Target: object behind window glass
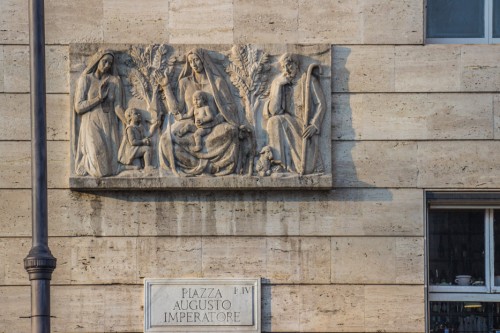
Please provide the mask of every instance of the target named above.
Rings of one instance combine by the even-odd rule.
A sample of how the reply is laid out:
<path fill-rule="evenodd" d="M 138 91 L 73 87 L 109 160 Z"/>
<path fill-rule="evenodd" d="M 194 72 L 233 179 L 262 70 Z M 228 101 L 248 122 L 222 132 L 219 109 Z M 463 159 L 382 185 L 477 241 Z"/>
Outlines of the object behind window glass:
<path fill-rule="evenodd" d="M 484 250 L 485 246 L 484 210 L 430 210 L 429 215 L 429 275 L 431 285 L 452 286 L 484 286 L 485 282 Z"/>
<path fill-rule="evenodd" d="M 470 1 L 472 0 L 427 0 L 427 14 L 426 25 L 428 38 L 482 38 L 485 36 L 484 25 L 484 1 L 480 0 Z"/>
<path fill-rule="evenodd" d="M 478 333 L 487 333 L 500 331 L 500 303 L 480 302 L 471 301 L 469 302 L 430 302 L 430 333 L 467 333 L 471 332 Z"/>

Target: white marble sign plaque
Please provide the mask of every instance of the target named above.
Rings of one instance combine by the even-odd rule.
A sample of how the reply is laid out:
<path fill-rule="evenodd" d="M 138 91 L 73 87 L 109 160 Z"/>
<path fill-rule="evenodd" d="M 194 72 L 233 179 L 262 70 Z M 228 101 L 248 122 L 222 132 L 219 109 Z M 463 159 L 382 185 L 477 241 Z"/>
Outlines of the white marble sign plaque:
<path fill-rule="evenodd" d="M 260 332 L 260 279 L 145 279 L 145 332 L 249 332 Z"/>

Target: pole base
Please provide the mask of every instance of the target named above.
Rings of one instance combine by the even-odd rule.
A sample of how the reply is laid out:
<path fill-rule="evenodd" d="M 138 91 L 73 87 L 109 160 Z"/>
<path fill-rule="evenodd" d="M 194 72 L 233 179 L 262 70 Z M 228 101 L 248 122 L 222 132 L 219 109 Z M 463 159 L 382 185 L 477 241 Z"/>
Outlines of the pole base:
<path fill-rule="evenodd" d="M 24 260 L 24 266 L 29 275 L 29 280 L 51 280 L 52 273 L 56 267 L 57 260 L 51 253 L 47 246 L 36 246 L 31 249 L 28 255 Z"/>

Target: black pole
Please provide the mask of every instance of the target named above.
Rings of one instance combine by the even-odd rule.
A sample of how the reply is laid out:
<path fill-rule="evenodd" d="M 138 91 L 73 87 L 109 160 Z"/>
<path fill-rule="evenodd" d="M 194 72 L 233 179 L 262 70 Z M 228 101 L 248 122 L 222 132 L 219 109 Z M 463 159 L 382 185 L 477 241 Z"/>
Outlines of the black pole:
<path fill-rule="evenodd" d="M 50 333 L 50 282 L 52 273 L 56 266 L 56 260 L 52 255 L 48 246 L 47 183 L 46 117 L 45 55 L 44 16 L 44 0 L 29 0 L 30 29 L 30 80 L 32 133 L 31 137 L 32 151 L 32 247 L 28 255 L 24 260 L 24 266 L 28 273 L 31 284 L 31 321 L 32 333 Z"/>

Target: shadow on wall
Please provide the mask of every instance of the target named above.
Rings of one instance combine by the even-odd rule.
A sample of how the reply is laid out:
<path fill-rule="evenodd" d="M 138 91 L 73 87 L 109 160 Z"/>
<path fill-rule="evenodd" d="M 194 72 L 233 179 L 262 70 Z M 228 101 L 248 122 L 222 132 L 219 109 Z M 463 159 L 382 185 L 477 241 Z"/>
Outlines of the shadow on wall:
<path fill-rule="evenodd" d="M 163 191 L 114 191 L 72 192 L 73 202 L 80 203 L 79 207 L 82 211 L 82 220 L 90 221 L 90 228 L 83 226 L 84 232 L 97 236 L 109 234 L 110 230 L 116 231 L 121 226 L 114 226 L 116 218 L 107 207 L 114 207 L 116 211 L 122 211 L 123 229 L 119 234 L 138 235 L 198 235 L 202 236 L 243 235 L 299 235 L 302 226 L 321 222 L 335 214 L 339 207 L 339 203 L 376 202 L 393 202 L 393 195 L 390 190 L 359 180 L 357 168 L 369 169 L 371 164 L 377 164 L 365 156 L 353 158 L 353 152 L 360 141 L 356 141 L 349 88 L 350 73 L 346 65 L 352 50 L 348 47 L 334 47 L 332 55 L 332 159 L 334 186 L 333 190 L 252 190 L 230 191 L 192 190 L 187 189 Z M 85 210 L 81 202 L 87 202 Z"/>
<path fill-rule="evenodd" d="M 334 47 L 332 51 L 331 68 L 332 86 L 332 118 L 332 164 L 334 183 L 332 191 L 318 190 L 257 190 L 223 191 L 197 190 L 181 189 L 162 191 L 127 192 L 103 191 L 88 192 L 89 194 L 94 193 L 99 196 L 135 202 L 168 202 L 174 199 L 195 203 L 205 196 L 210 196 L 208 200 L 239 201 L 245 201 L 249 200 L 253 202 L 273 201 L 304 202 L 321 200 L 348 201 L 364 201 L 363 197 L 353 195 L 345 197 L 332 193 L 339 189 L 364 189 L 371 188 L 384 189 L 374 185 L 375 181 L 369 183 L 358 178 L 358 169 L 369 170 L 369 165 L 376 165 L 377 161 L 369 160 L 374 155 L 358 156 L 354 161 L 353 152 L 360 141 L 356 141 L 356 134 L 353 125 L 351 101 L 351 94 L 349 87 L 350 73 L 346 65 L 352 49 L 348 47 Z M 377 197 L 381 201 L 392 201 L 392 196 L 390 190 L 383 193 L 379 191 Z"/>
<path fill-rule="evenodd" d="M 82 233 L 97 236 L 104 236 L 112 234 L 165 236 L 172 235 L 215 236 L 234 235 L 257 236 L 265 235 L 286 236 L 300 235 L 302 230 L 324 223 L 333 226 L 347 215 L 354 217 L 356 212 L 349 212 L 348 205 L 353 204 L 352 209 L 362 209 L 355 203 L 363 202 L 380 203 L 393 201 L 393 192 L 358 179 L 358 169 L 369 170 L 371 165 L 377 165 L 377 161 L 370 160 L 375 154 L 353 158 L 353 152 L 361 141 L 356 141 L 349 88 L 350 73 L 346 65 L 352 50 L 348 47 L 334 47 L 332 54 L 332 159 L 334 186 L 333 190 L 251 190 L 231 191 L 191 190 L 187 189 L 163 191 L 112 191 L 72 192 L 72 204 L 76 205 L 74 209 L 69 209 L 67 213 L 80 215 Z M 335 216 L 340 209 L 344 211 L 340 216 Z M 122 220 L 122 225 L 115 225 L 118 219 Z M 115 216 L 117 211 L 122 213 L 120 217 Z M 376 171 L 370 173 L 376 176 Z M 109 212 L 111 206 L 114 212 Z"/>
<path fill-rule="evenodd" d="M 332 47 L 332 154 L 333 176 L 334 187 L 339 188 L 377 188 L 376 185 L 362 181 L 358 178 L 357 164 L 366 163 L 373 165 L 377 164 L 377 161 L 370 161 L 368 156 L 359 158 L 355 162 L 353 158 L 353 152 L 357 144 L 355 130 L 353 126 L 353 116 L 351 102 L 351 93 L 349 89 L 350 73 L 346 65 L 352 49 L 348 47 Z M 377 200 L 384 201 L 392 201 L 392 196 L 391 191 L 384 190 L 378 196 Z M 363 168 L 369 170 L 368 165 Z M 346 199 L 351 201 L 351 198 Z"/>

